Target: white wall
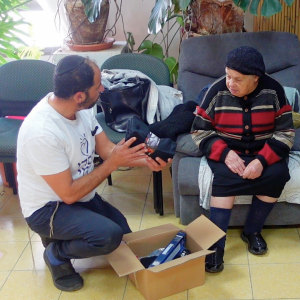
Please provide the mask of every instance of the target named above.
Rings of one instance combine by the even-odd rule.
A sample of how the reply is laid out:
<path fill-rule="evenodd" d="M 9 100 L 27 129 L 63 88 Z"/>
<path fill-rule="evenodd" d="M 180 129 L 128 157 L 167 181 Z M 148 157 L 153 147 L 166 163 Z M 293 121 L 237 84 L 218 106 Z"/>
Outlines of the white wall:
<path fill-rule="evenodd" d="M 148 33 L 148 24 L 151 11 L 155 4 L 156 0 L 122 0 L 122 11 L 125 29 L 125 32 L 132 32 L 136 43 L 134 49 L 137 49 L 140 44 L 147 35 Z M 179 33 L 171 44 L 170 54 L 177 58 L 179 53 Z M 117 24 L 117 33 L 115 37 L 118 40 L 125 40 L 122 23 L 120 20 Z M 112 25 L 114 21 L 115 17 L 116 8 L 113 0 L 112 0 L 111 5 L 109 18 L 108 27 Z M 160 34 L 154 42 L 160 43 L 162 38 Z M 153 40 L 154 36 L 152 35 L 147 39 Z M 117 0 L 118 5 L 121 1 Z M 174 32 L 170 36 L 172 37 Z"/>

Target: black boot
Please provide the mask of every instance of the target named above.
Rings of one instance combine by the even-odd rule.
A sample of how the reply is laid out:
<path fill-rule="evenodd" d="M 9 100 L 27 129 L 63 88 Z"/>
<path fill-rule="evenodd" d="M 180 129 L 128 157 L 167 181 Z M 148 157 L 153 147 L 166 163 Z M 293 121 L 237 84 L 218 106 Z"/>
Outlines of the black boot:
<path fill-rule="evenodd" d="M 251 233 L 247 235 L 243 232 L 242 231 L 241 238 L 244 242 L 248 243 L 248 248 L 249 252 L 255 255 L 260 255 L 264 254 L 268 251 L 267 244 L 264 239 L 261 235 L 260 233 Z"/>
<path fill-rule="evenodd" d="M 205 271 L 209 273 L 216 273 L 221 272 L 224 268 L 224 263 L 223 259 L 224 255 L 224 249 L 220 247 L 216 247 L 212 249 L 209 249 L 214 251 L 216 251 L 215 252 L 206 256 L 205 265 Z"/>

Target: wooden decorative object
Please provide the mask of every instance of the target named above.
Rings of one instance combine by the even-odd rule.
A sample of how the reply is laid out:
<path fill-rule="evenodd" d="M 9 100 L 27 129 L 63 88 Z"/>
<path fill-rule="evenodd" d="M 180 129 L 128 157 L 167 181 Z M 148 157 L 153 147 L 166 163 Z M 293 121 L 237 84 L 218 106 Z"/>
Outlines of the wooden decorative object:
<path fill-rule="evenodd" d="M 103 0 L 101 6 L 101 12 L 100 14 L 94 23 L 90 23 L 90 22 L 84 12 L 84 6 L 80 0 L 65 0 L 65 3 L 64 3 L 68 20 L 70 25 L 69 32 L 69 38 L 72 44 L 79 45 L 94 44 L 103 43 L 104 35 L 107 23 L 109 11 L 109 0 Z"/>
<path fill-rule="evenodd" d="M 242 32 L 243 28 L 244 18 L 244 11 L 233 3 L 233 1 L 204 0 L 194 0 L 191 5 L 191 10 L 190 17 L 191 21 L 190 26 L 190 31 L 199 35 L 220 34 L 225 33 L 238 32 Z M 186 28 L 188 32 L 189 28 Z"/>

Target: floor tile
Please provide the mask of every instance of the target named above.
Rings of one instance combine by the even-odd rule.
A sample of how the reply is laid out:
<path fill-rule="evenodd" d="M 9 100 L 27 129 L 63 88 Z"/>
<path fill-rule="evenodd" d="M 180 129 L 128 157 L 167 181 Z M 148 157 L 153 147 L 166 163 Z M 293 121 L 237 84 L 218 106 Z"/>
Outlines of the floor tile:
<path fill-rule="evenodd" d="M 140 175 L 138 176 L 134 176 L 129 175 L 125 176 L 120 176 L 113 178 L 113 182 L 112 186 L 106 185 L 103 191 L 102 195 L 105 197 L 106 194 L 131 194 L 135 193 L 139 194 L 144 194 L 148 192 L 149 186 L 149 176 Z"/>
<path fill-rule="evenodd" d="M 125 216 L 129 225 L 129 227 L 130 227 L 132 231 L 136 231 L 140 230 L 141 223 L 142 217 L 141 215 L 126 215 L 125 213 Z"/>
<path fill-rule="evenodd" d="M 180 220 L 177 218 L 176 218 L 174 214 L 165 214 L 162 216 L 161 216 L 157 214 L 153 215 L 154 214 L 145 214 L 143 216 L 141 225 L 140 230 L 150 228 L 156 226 L 158 226 L 169 223 L 173 224 L 181 229 L 183 229 L 187 226 L 180 224 Z"/>
<path fill-rule="evenodd" d="M 26 247 L 21 255 L 19 259 L 14 267 L 14 270 L 20 271 L 24 270 L 41 270 L 48 269 L 46 266 L 43 258 L 44 248 L 41 242 L 36 242 L 32 241 L 26 245 Z"/>
<path fill-rule="evenodd" d="M 133 168 L 132 168 L 126 172 L 127 168 L 123 168 L 126 170 L 124 171 L 120 170 L 120 169 L 114 172 L 115 173 L 119 173 L 119 175 L 123 175 L 122 176 L 127 174 L 128 175 L 146 175 L 151 176 L 152 172 L 148 167 L 135 167 Z"/>
<path fill-rule="evenodd" d="M 5 283 L 8 277 L 11 272 L 12 271 L 0 271 L 0 291 L 2 287 Z"/>
<path fill-rule="evenodd" d="M 62 292 L 53 286 L 51 275 L 49 271 L 39 271 L 35 272 L 31 271 L 12 271 L 7 280 L 5 284 L 2 288 L 0 292 L 0 300 L 46 300 L 58 300 L 61 293 Z"/>
<path fill-rule="evenodd" d="M 0 217 L 12 217 L 17 218 L 15 217 L 23 218 L 23 214 L 22 213 L 19 199 L 17 195 L 12 195 L 9 199 L 0 210 Z"/>
<path fill-rule="evenodd" d="M 0 217 L 0 241 L 2 242 L 15 241 L 29 241 L 29 236 L 33 236 L 33 233 L 29 228 L 24 218 L 16 218 L 4 217 Z"/>
<path fill-rule="evenodd" d="M 4 243 L 0 243 L 0 270 L 3 271 L 7 271 L 12 270 L 15 265 L 28 244 L 28 242 L 2 242 Z"/>
<path fill-rule="evenodd" d="M 163 193 L 171 193 L 173 192 L 172 183 L 171 175 L 170 174 L 166 174 L 162 176 L 162 181 Z M 151 179 L 150 186 L 150 190 L 148 191 L 153 191 L 153 176 Z"/>
<path fill-rule="evenodd" d="M 296 230 L 297 229 L 274 228 L 276 229 L 269 229 L 263 230 L 262 234 L 264 237 L 268 245 L 268 252 L 261 256 L 253 255 L 249 253 L 249 264 L 271 264 L 296 262 L 300 263 L 300 239 Z"/>
<path fill-rule="evenodd" d="M 169 214 L 174 214 L 174 202 L 173 193 L 163 193 L 163 203 L 164 213 Z M 144 213 L 145 214 L 156 214 L 155 210 L 154 209 L 154 204 L 153 195 L 152 193 L 148 193 L 145 206 Z"/>
<path fill-rule="evenodd" d="M 108 202 L 119 210 L 124 214 L 142 214 L 145 204 L 147 194 L 126 194 L 124 193 L 123 195 L 117 194 L 110 194 L 102 195 L 103 198 Z"/>
<path fill-rule="evenodd" d="M 229 264 L 248 264 L 248 260 L 247 249 L 244 243 L 239 239 L 235 237 L 227 236 L 225 250 L 224 261 L 226 265 Z"/>
<path fill-rule="evenodd" d="M 300 263 L 294 263 L 286 264 L 270 264 L 250 265 L 251 277 L 252 282 L 254 299 L 278 299 L 299 298 L 300 292 Z"/>
<path fill-rule="evenodd" d="M 68 292 L 63 292 L 59 300 L 81 300 L 85 299 L 92 300 L 92 299 L 99 300 L 114 300 L 119 299 L 121 300 L 124 294 L 127 278 L 127 276 L 123 277 L 118 277 L 114 270 L 110 268 L 105 269 L 97 270 L 96 269 L 88 270 L 80 274 L 84 280 L 84 287 L 78 291 L 70 293 Z"/>
<path fill-rule="evenodd" d="M 241 228 L 229 228 L 227 231 L 227 236 L 241 237 L 240 236 L 243 230 L 242 226 Z"/>
<path fill-rule="evenodd" d="M 3 206 L 9 199 L 12 195 L 13 193 L 12 188 L 5 187 L 4 185 L 0 185 L 0 210 Z"/>
<path fill-rule="evenodd" d="M 188 300 L 200 300 L 229 299 L 252 299 L 251 283 L 249 269 L 248 265 L 226 265 L 224 269 L 221 273 L 215 274 L 210 274 L 206 273 L 206 280 L 204 286 L 197 287 L 188 291 Z"/>

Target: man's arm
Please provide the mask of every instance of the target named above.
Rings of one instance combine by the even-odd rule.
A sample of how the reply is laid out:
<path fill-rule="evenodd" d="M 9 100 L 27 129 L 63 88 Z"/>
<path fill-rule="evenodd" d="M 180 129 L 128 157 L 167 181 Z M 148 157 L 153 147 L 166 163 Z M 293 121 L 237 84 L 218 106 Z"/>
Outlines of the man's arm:
<path fill-rule="evenodd" d="M 120 166 L 128 165 L 130 161 L 139 160 L 146 157 L 145 153 L 144 144 L 141 144 L 131 148 L 130 145 L 135 141 L 135 137 L 126 142 L 116 145 L 110 142 L 108 145 L 103 145 L 104 150 L 100 153 L 104 155 L 105 160 L 103 164 L 93 170 L 92 172 L 77 179 L 73 180 L 70 169 L 68 169 L 59 173 L 51 175 L 43 175 L 42 177 L 58 196 L 63 201 L 68 204 L 76 202 L 85 196 L 98 186 L 103 181 L 115 170 Z M 107 137 L 103 131 L 99 135 L 99 141 L 105 141 Z"/>
<path fill-rule="evenodd" d="M 147 167 L 147 166 L 153 171 L 161 171 L 167 164 L 173 162 L 170 158 L 167 163 L 163 160 L 157 157 L 155 160 L 147 156 L 144 156 L 140 159 L 128 161 L 125 165 L 122 165 L 122 167 Z M 107 136 L 104 132 L 102 132 L 96 136 L 96 152 L 103 160 L 104 161 L 109 158 L 114 148 L 125 142 L 124 140 L 122 141 L 117 145 L 116 145 L 109 140 Z"/>
<path fill-rule="evenodd" d="M 135 137 L 130 139 L 126 142 L 124 140 L 116 145 L 109 140 L 103 131 L 96 136 L 96 151 L 104 161 L 101 165 L 96 168 L 90 173 L 74 180 L 71 173 L 70 169 L 68 169 L 59 173 L 51 175 L 43 175 L 42 177 L 58 196 L 63 201 L 68 204 L 71 204 L 76 202 L 92 191 L 112 173 L 116 169 L 121 166 L 127 166 L 131 167 L 138 166 L 147 166 L 154 171 L 161 171 L 167 164 L 162 159 L 156 158 L 157 163 L 145 154 L 145 144 L 140 144 L 134 147 L 130 148 L 130 146 L 136 139 Z"/>

